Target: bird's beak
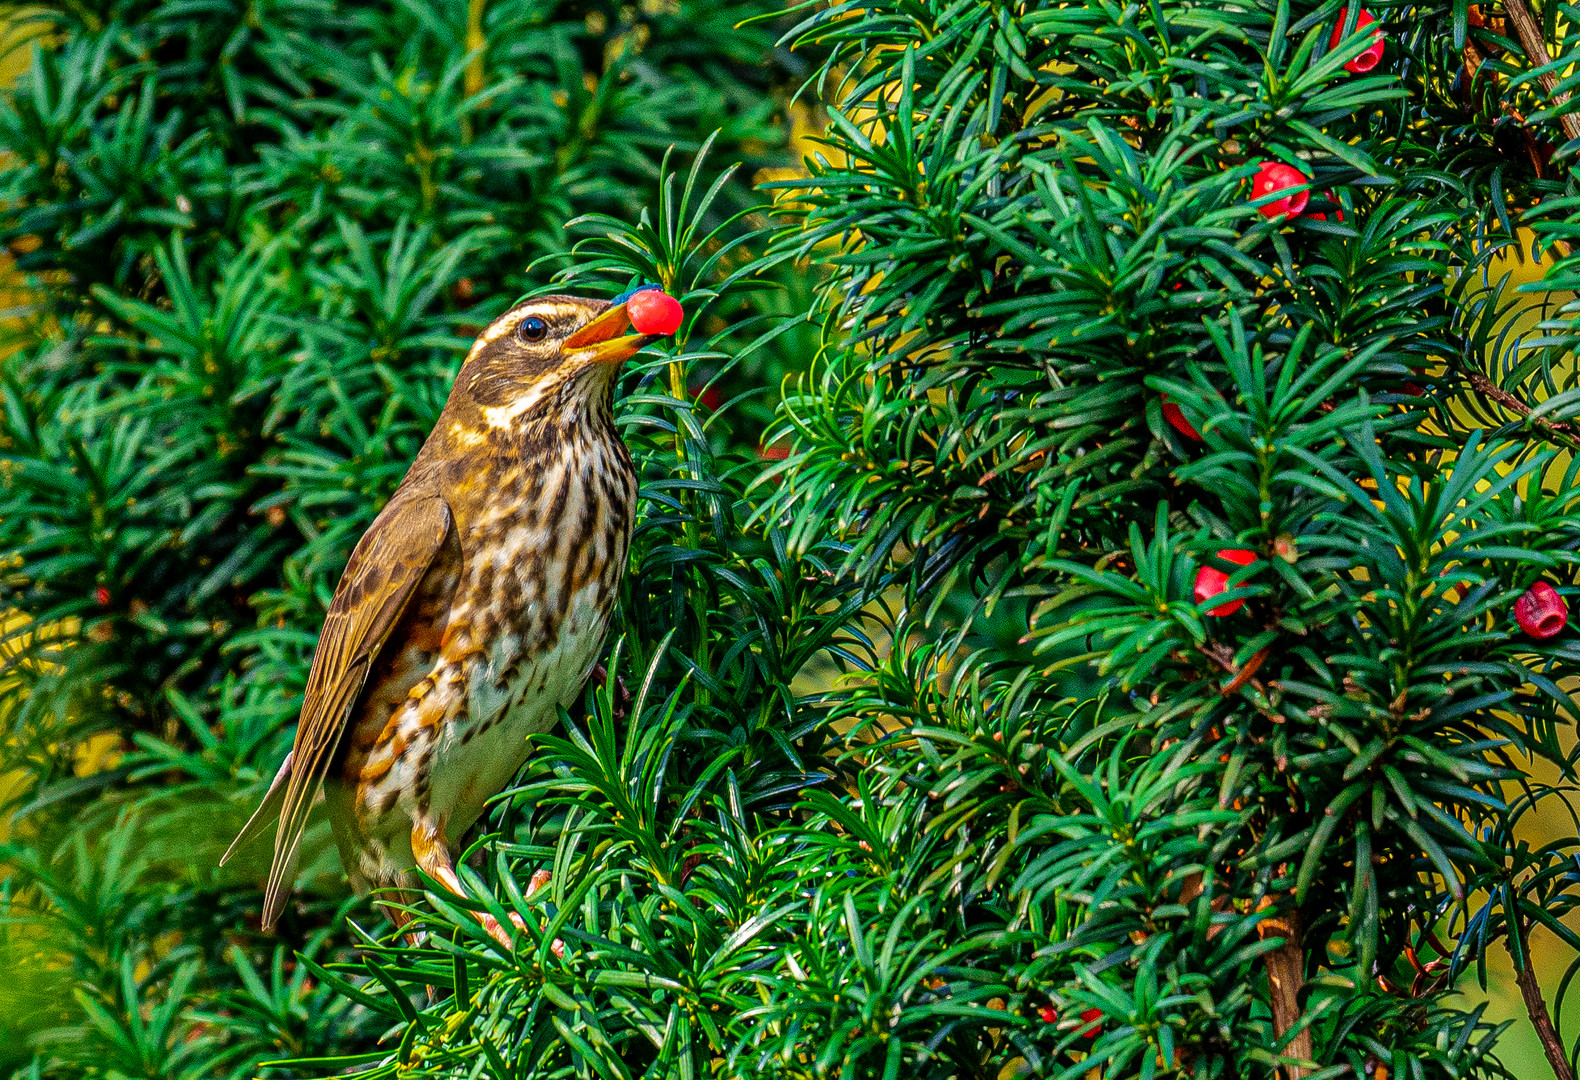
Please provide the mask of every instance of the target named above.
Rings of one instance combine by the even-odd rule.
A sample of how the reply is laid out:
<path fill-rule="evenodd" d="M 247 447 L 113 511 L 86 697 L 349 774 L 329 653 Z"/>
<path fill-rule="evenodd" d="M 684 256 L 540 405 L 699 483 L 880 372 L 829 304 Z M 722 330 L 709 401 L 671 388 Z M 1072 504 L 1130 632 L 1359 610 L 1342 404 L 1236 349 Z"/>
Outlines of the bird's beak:
<path fill-rule="evenodd" d="M 628 334 L 631 324 L 624 302 L 612 306 L 567 338 L 561 349 L 584 363 L 617 363 L 623 361 L 656 339 L 659 335 Z"/>

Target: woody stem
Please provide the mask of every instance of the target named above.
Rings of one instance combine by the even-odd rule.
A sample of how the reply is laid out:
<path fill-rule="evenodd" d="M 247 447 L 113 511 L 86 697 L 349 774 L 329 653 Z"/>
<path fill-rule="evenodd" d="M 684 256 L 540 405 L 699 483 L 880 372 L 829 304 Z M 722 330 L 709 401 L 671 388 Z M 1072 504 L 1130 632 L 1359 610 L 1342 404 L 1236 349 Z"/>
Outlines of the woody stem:
<path fill-rule="evenodd" d="M 1505 945 L 1514 961 L 1516 979 L 1530 1019 L 1557 1080 L 1574 1080 L 1574 1074 L 1553 1023 L 1546 1003 L 1539 987 L 1530 956 L 1525 930 L 1522 926 L 1505 938 Z"/>
<path fill-rule="evenodd" d="M 1506 21 L 1512 22 L 1529 61 L 1534 67 L 1544 66 L 1551 60 L 1535 18 L 1522 0 L 1506 0 L 1504 5 Z M 1501 103 L 1502 111 L 1516 122 L 1534 173 L 1541 180 L 1546 172 L 1541 146 L 1522 117 L 1505 98 Z M 1473 41 L 1466 39 L 1463 51 L 1467 84 L 1467 109 L 1485 59 Z M 1554 73 L 1550 72 L 1538 77 L 1538 81 L 1554 103 L 1560 106 L 1568 100 L 1568 94 L 1551 92 L 1557 81 Z M 1560 122 L 1569 138 L 1580 136 L 1580 117 L 1566 113 L 1560 116 Z M 1569 242 L 1553 237 L 1550 242 L 1563 258 L 1571 253 Z M 1495 72 L 1485 76 L 1492 86 L 1494 94 L 1501 96 L 1498 86 L 1498 77 Z"/>
<path fill-rule="evenodd" d="M 474 95 L 483 89 L 484 81 L 484 61 L 482 51 L 486 43 L 483 25 L 485 0 L 469 0 L 467 21 L 466 42 L 468 51 L 475 53 L 468 63 L 464 79 L 464 85 L 468 96 Z"/>
<path fill-rule="evenodd" d="M 1476 392 L 1527 420 L 1554 441 L 1573 447 L 1577 445 L 1577 433 L 1574 425 L 1564 421 L 1549 420 L 1542 417 L 1532 417 L 1533 408 L 1516 396 L 1500 387 L 1480 371 L 1469 369 L 1463 372 L 1464 378 Z"/>
<path fill-rule="evenodd" d="M 1280 1042 L 1299 1024 L 1303 1013 L 1298 998 L 1304 984 L 1305 958 L 1299 912 L 1293 906 L 1286 914 L 1265 919 L 1257 928 L 1261 938 L 1282 937 L 1282 944 L 1264 956 L 1264 966 L 1268 977 L 1270 1002 L 1275 1033 Z M 1301 1028 L 1283 1047 L 1283 1056 L 1309 1062 L 1312 1055 L 1312 1042 L 1309 1028 Z M 1285 1070 L 1288 1080 L 1301 1080 L 1312 1071 L 1303 1065 L 1285 1064 Z"/>
<path fill-rule="evenodd" d="M 1513 27 L 1529 62 L 1534 67 L 1544 67 L 1552 62 L 1545 43 L 1540 26 L 1524 0 L 1504 0 L 1503 6 L 1506 17 Z M 1557 72 L 1549 71 L 1538 76 L 1538 82 L 1554 106 L 1561 107 L 1568 101 L 1568 93 L 1553 91 L 1558 79 Z M 1566 135 L 1571 140 L 1580 138 L 1580 116 L 1566 111 L 1558 117 Z"/>

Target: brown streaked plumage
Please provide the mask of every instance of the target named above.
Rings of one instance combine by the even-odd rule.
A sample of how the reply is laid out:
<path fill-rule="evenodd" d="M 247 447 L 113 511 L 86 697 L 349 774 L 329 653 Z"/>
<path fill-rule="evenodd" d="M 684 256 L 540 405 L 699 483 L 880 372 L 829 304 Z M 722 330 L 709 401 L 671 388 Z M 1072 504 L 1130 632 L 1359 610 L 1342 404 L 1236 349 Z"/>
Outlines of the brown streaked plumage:
<path fill-rule="evenodd" d="M 637 494 L 634 467 L 612 421 L 612 391 L 621 363 L 654 337 L 630 333 L 624 304 L 553 295 L 519 305 L 495 320 L 475 341 L 436 425 L 399 488 L 356 547 L 336 589 L 311 667 L 294 745 L 261 804 L 221 862 L 279 818 L 264 908 L 264 927 L 272 928 L 292 887 L 309 810 L 322 787 L 345 868 L 357 890 L 414 886 L 413 866 L 464 896 L 449 850 L 526 760 L 528 735 L 547 731 L 582 687 L 598 656 L 624 564 Z"/>

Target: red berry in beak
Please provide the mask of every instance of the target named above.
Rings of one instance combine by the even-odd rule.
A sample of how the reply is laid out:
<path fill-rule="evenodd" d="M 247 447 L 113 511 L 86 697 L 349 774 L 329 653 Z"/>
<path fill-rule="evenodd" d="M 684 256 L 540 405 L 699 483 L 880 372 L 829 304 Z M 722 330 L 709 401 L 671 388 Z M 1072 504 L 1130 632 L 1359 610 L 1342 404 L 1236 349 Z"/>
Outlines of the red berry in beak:
<path fill-rule="evenodd" d="M 1228 587 L 1229 575 L 1210 566 L 1203 566 L 1198 571 L 1194 585 L 1194 597 L 1197 603 L 1203 603 L 1226 591 Z M 1257 557 L 1253 552 L 1236 549 L 1224 549 L 1216 553 L 1219 559 L 1242 566 L 1247 566 L 1257 561 Z M 1244 600 L 1235 600 L 1212 608 L 1207 611 L 1208 616 L 1221 617 L 1230 615 L 1243 608 Z"/>
<path fill-rule="evenodd" d="M 1170 401 L 1166 395 L 1162 399 L 1161 408 L 1164 419 L 1184 437 L 1192 441 L 1199 442 L 1203 441 L 1203 437 L 1184 415 L 1178 405 Z"/>
<path fill-rule="evenodd" d="M 1259 199 L 1281 192 L 1288 191 L 1286 195 L 1258 207 L 1259 212 L 1270 219 L 1279 220 L 1302 213 L 1309 202 L 1309 193 L 1304 190 L 1291 190 L 1303 188 L 1309 181 L 1299 170 L 1284 164 L 1271 162 L 1262 164 L 1253 183 L 1253 197 Z"/>
<path fill-rule="evenodd" d="M 1565 628 L 1568 616 L 1568 608 L 1566 602 L 1550 584 L 1540 580 L 1524 592 L 1515 603 L 1514 610 L 1516 622 L 1527 635 L 1538 640 L 1544 640 L 1555 636 Z"/>
<path fill-rule="evenodd" d="M 1370 72 L 1379 64 L 1384 54 L 1384 32 L 1379 28 L 1375 33 L 1368 48 L 1343 66 L 1345 70 L 1355 74 Z M 1328 43 L 1330 49 L 1337 47 L 1343 39 L 1342 32 L 1343 24 L 1348 15 L 1348 7 L 1341 9 Z M 1360 34 L 1367 26 L 1375 24 L 1376 19 L 1367 11 L 1361 8 L 1356 19 L 1355 33 Z"/>
<path fill-rule="evenodd" d="M 639 334 L 667 336 L 674 334 L 680 327 L 684 314 L 681 306 L 676 299 L 657 289 L 650 289 L 636 292 L 626 303 L 626 310 L 632 326 Z"/>

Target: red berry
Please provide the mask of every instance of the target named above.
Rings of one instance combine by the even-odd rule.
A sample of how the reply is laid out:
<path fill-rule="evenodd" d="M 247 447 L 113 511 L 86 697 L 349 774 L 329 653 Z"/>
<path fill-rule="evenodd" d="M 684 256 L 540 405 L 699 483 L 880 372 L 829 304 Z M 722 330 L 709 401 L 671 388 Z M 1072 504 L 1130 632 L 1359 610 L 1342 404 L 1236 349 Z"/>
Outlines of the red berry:
<path fill-rule="evenodd" d="M 1210 566 L 1203 566 L 1198 571 L 1194 585 L 1194 597 L 1197 603 L 1203 603 L 1224 592 L 1228 587 L 1229 575 Z M 1224 549 L 1216 553 L 1218 558 L 1242 566 L 1247 566 L 1257 561 L 1257 557 L 1253 552 L 1240 549 Z M 1243 608 L 1244 600 L 1235 600 L 1212 608 L 1207 611 L 1208 616 L 1221 617 L 1230 615 Z"/>
<path fill-rule="evenodd" d="M 1165 420 L 1183 436 L 1192 441 L 1199 442 L 1203 441 L 1203 437 L 1194 427 L 1176 404 L 1172 402 L 1164 395 L 1161 402 L 1162 413 Z"/>
<path fill-rule="evenodd" d="M 95 588 L 94 593 L 95 602 L 102 607 L 111 605 L 111 595 L 109 591 L 106 587 L 101 585 Z"/>
<path fill-rule="evenodd" d="M 1281 163 L 1269 162 L 1261 165 L 1253 184 L 1253 198 L 1260 199 L 1284 191 L 1288 194 L 1258 207 L 1259 212 L 1270 219 L 1278 220 L 1301 214 L 1309 203 L 1309 192 L 1302 190 L 1309 180 L 1299 170 Z"/>
<path fill-rule="evenodd" d="M 1544 581 L 1538 581 L 1523 593 L 1515 603 L 1514 610 L 1516 620 L 1521 629 L 1530 637 L 1540 640 L 1551 638 L 1561 632 L 1566 626 L 1568 615 L 1567 603 L 1550 584 Z"/>
<path fill-rule="evenodd" d="M 1043 1022 L 1051 1024 L 1056 1023 L 1058 1019 L 1058 1013 L 1054 1007 L 1050 1005 L 1044 1007 L 1040 1010 L 1039 1015 Z"/>
<path fill-rule="evenodd" d="M 1380 28 L 1374 32 L 1370 45 L 1356 57 L 1344 65 L 1344 70 L 1357 74 L 1369 72 L 1379 64 L 1384 54 L 1384 32 Z M 1329 49 L 1336 48 L 1343 39 L 1342 28 L 1348 14 L 1348 7 L 1341 9 L 1330 38 Z M 1376 21 L 1370 13 L 1363 8 L 1357 14 L 1355 30 L 1357 34 Z"/>
<path fill-rule="evenodd" d="M 709 411 L 717 411 L 724 402 L 724 395 L 716 385 L 710 383 L 690 388 L 690 392 L 698 404 Z"/>
<path fill-rule="evenodd" d="M 683 319 L 683 311 L 678 301 L 660 290 L 650 289 L 635 293 L 626 302 L 627 314 L 634 329 L 640 334 L 666 336 L 675 333 Z"/>
<path fill-rule="evenodd" d="M 1087 1022 L 1088 1026 L 1083 1029 L 1081 1034 L 1088 1038 L 1095 1038 L 1101 1029 L 1101 1020 L 1103 1015 L 1100 1009 L 1090 1008 L 1082 1011 L 1081 1018 L 1083 1022 Z"/>
<path fill-rule="evenodd" d="M 1342 208 L 1337 203 L 1330 191 L 1323 196 L 1335 205 L 1333 211 L 1336 221 L 1342 223 L 1344 220 L 1344 214 Z M 1327 221 L 1327 214 L 1324 212 L 1314 212 L 1304 215 L 1310 219 L 1322 221 Z"/>

